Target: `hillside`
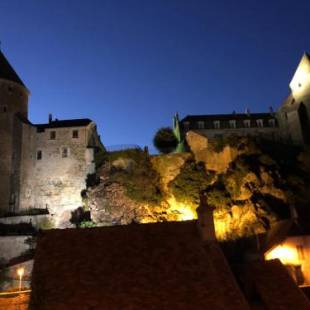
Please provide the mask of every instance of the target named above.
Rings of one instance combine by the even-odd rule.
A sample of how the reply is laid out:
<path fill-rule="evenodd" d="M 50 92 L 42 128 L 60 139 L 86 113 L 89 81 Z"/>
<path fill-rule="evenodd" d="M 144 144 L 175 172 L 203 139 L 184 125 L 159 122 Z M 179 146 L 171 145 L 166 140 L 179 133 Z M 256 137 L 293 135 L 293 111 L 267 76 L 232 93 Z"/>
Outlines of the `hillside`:
<path fill-rule="evenodd" d="M 91 187 L 84 193 L 84 208 L 90 211 L 93 225 L 99 226 L 119 224 L 190 220 L 196 218 L 196 209 L 199 202 L 199 191 L 207 192 L 209 203 L 217 208 L 214 213 L 217 237 L 221 240 L 233 239 L 243 236 L 264 232 L 269 229 L 278 219 L 290 217 L 289 205 L 296 205 L 305 208 L 310 199 L 309 195 L 310 183 L 309 175 L 310 167 L 309 153 L 293 149 L 283 151 L 280 146 L 265 144 L 259 144 L 245 138 L 233 138 L 225 140 L 210 140 L 192 132 L 186 138 L 191 152 L 153 156 L 141 150 L 129 150 L 105 154 L 101 166 L 98 170 L 97 175 L 99 182 Z"/>

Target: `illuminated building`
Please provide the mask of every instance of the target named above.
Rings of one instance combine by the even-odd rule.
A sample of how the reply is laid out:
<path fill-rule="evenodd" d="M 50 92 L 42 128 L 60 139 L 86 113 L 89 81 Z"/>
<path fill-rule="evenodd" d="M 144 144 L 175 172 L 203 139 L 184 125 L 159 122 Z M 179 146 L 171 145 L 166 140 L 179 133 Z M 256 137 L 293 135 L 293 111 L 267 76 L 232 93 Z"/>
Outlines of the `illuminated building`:
<path fill-rule="evenodd" d="M 71 215 L 72 210 L 82 205 L 81 196 L 81 191 L 86 188 L 87 175 L 95 173 L 94 154 L 100 145 L 99 137 L 96 130 L 96 125 L 90 119 L 66 120 L 52 119 L 51 114 L 48 123 L 37 125 L 31 123 L 28 118 L 28 103 L 29 91 L 2 53 L 0 52 L 0 183 L 0 215 L 10 212 L 17 213 L 21 210 L 34 208 L 47 209 L 54 218 L 55 225 L 61 227 L 63 223 L 68 222 Z"/>

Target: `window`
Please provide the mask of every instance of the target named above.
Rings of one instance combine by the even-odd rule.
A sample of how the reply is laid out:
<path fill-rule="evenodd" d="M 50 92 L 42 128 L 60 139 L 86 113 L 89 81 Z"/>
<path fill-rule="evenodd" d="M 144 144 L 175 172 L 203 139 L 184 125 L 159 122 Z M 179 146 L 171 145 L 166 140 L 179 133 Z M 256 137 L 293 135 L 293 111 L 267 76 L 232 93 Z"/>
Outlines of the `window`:
<path fill-rule="evenodd" d="M 72 138 L 77 139 L 79 136 L 79 131 L 77 130 L 73 130 L 72 134 Z"/>
<path fill-rule="evenodd" d="M 0 110 L 0 111 L 5 113 L 6 111 L 7 113 L 7 106 L 2 106 Z"/>
<path fill-rule="evenodd" d="M 261 119 L 257 119 L 256 121 L 257 127 L 263 127 L 263 120 Z"/>
<path fill-rule="evenodd" d="M 38 149 L 37 154 L 36 156 L 37 160 L 41 160 L 42 158 L 42 152 L 43 151 L 39 150 Z"/>
<path fill-rule="evenodd" d="M 202 121 L 198 121 L 198 129 L 204 129 L 204 122 Z"/>
<path fill-rule="evenodd" d="M 269 121 L 268 122 L 270 127 L 275 127 L 275 119 L 269 119 Z"/>
<path fill-rule="evenodd" d="M 67 158 L 69 154 L 69 152 L 68 148 L 64 147 L 63 149 L 62 147 L 62 158 Z"/>
<path fill-rule="evenodd" d="M 183 123 L 184 129 L 185 130 L 189 130 L 190 127 L 190 123 L 187 121 Z"/>
<path fill-rule="evenodd" d="M 230 120 L 229 123 L 229 127 L 232 128 L 236 128 L 236 121 L 234 120 Z"/>
<path fill-rule="evenodd" d="M 214 126 L 215 129 L 219 129 L 220 127 L 220 121 L 215 121 L 213 122 Z"/>
<path fill-rule="evenodd" d="M 55 140 L 56 138 L 56 131 L 50 131 L 50 140 Z"/>
<path fill-rule="evenodd" d="M 249 128 L 250 128 L 250 120 L 244 120 L 244 127 Z"/>

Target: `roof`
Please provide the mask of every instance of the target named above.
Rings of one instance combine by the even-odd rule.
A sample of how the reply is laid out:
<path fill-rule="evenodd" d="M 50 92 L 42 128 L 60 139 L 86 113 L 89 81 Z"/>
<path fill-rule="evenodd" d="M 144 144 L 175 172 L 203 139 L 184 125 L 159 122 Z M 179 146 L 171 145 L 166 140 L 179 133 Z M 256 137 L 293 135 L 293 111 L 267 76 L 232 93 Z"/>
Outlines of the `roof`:
<path fill-rule="evenodd" d="M 217 120 L 221 121 L 236 120 L 260 119 L 270 119 L 275 118 L 275 117 L 274 113 L 245 113 L 235 114 L 231 113 L 233 114 L 220 114 L 200 115 L 188 115 L 180 121 L 182 122 L 201 121 Z"/>
<path fill-rule="evenodd" d="M 0 79 L 3 79 L 11 81 L 16 83 L 26 88 L 26 87 L 13 68 L 8 61 L 0 49 Z"/>
<path fill-rule="evenodd" d="M 89 119 L 72 119 L 70 120 L 54 120 L 49 123 L 43 124 L 37 124 L 33 126 L 35 126 L 39 129 L 43 130 L 45 129 L 52 128 L 56 128 L 75 127 L 82 127 L 87 126 L 93 121 Z"/>
<path fill-rule="evenodd" d="M 38 240 L 32 279 L 32 291 L 31 304 L 36 309 L 170 309 L 174 308 L 181 309 L 243 309 L 249 308 L 229 268 L 225 258 L 217 243 L 203 244 L 198 234 L 195 220 L 190 222 L 143 224 L 83 229 L 50 230 L 43 233 Z"/>
<path fill-rule="evenodd" d="M 303 310 L 310 309 L 310 303 L 306 296 L 302 292 L 295 283 L 284 266 L 281 263 L 277 258 L 276 260 L 253 262 L 248 267 L 248 273 L 254 284 L 256 291 L 262 302 L 266 307 L 268 309 L 296 309 Z"/>

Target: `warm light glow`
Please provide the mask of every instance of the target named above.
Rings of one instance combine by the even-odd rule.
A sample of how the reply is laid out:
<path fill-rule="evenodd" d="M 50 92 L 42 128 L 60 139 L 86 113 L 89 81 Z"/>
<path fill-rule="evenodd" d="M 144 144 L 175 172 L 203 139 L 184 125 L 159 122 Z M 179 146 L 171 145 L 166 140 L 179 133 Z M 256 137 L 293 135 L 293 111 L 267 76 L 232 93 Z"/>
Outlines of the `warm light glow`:
<path fill-rule="evenodd" d="M 278 246 L 267 253 L 265 255 L 265 259 L 268 260 L 274 259 L 278 258 L 284 265 L 300 265 L 300 260 L 299 262 L 298 254 L 295 248 L 284 245 L 280 245 Z"/>
<path fill-rule="evenodd" d="M 310 79 L 310 64 L 308 58 L 309 57 L 304 56 L 303 57 L 295 73 L 291 82 L 290 83 L 290 87 L 292 91 L 294 97 L 296 101 L 297 100 L 303 96 L 307 95 L 309 93 Z"/>
<path fill-rule="evenodd" d="M 24 272 L 24 268 L 19 268 L 17 271 L 18 276 L 21 277 L 23 276 Z"/>
<path fill-rule="evenodd" d="M 170 209 L 169 211 L 175 214 L 176 214 L 176 219 L 177 221 L 181 221 L 192 220 L 197 218 L 197 214 L 195 210 L 195 206 L 189 203 L 178 202 L 175 198 L 174 196 L 170 196 L 168 200 L 167 200 L 170 207 Z"/>

